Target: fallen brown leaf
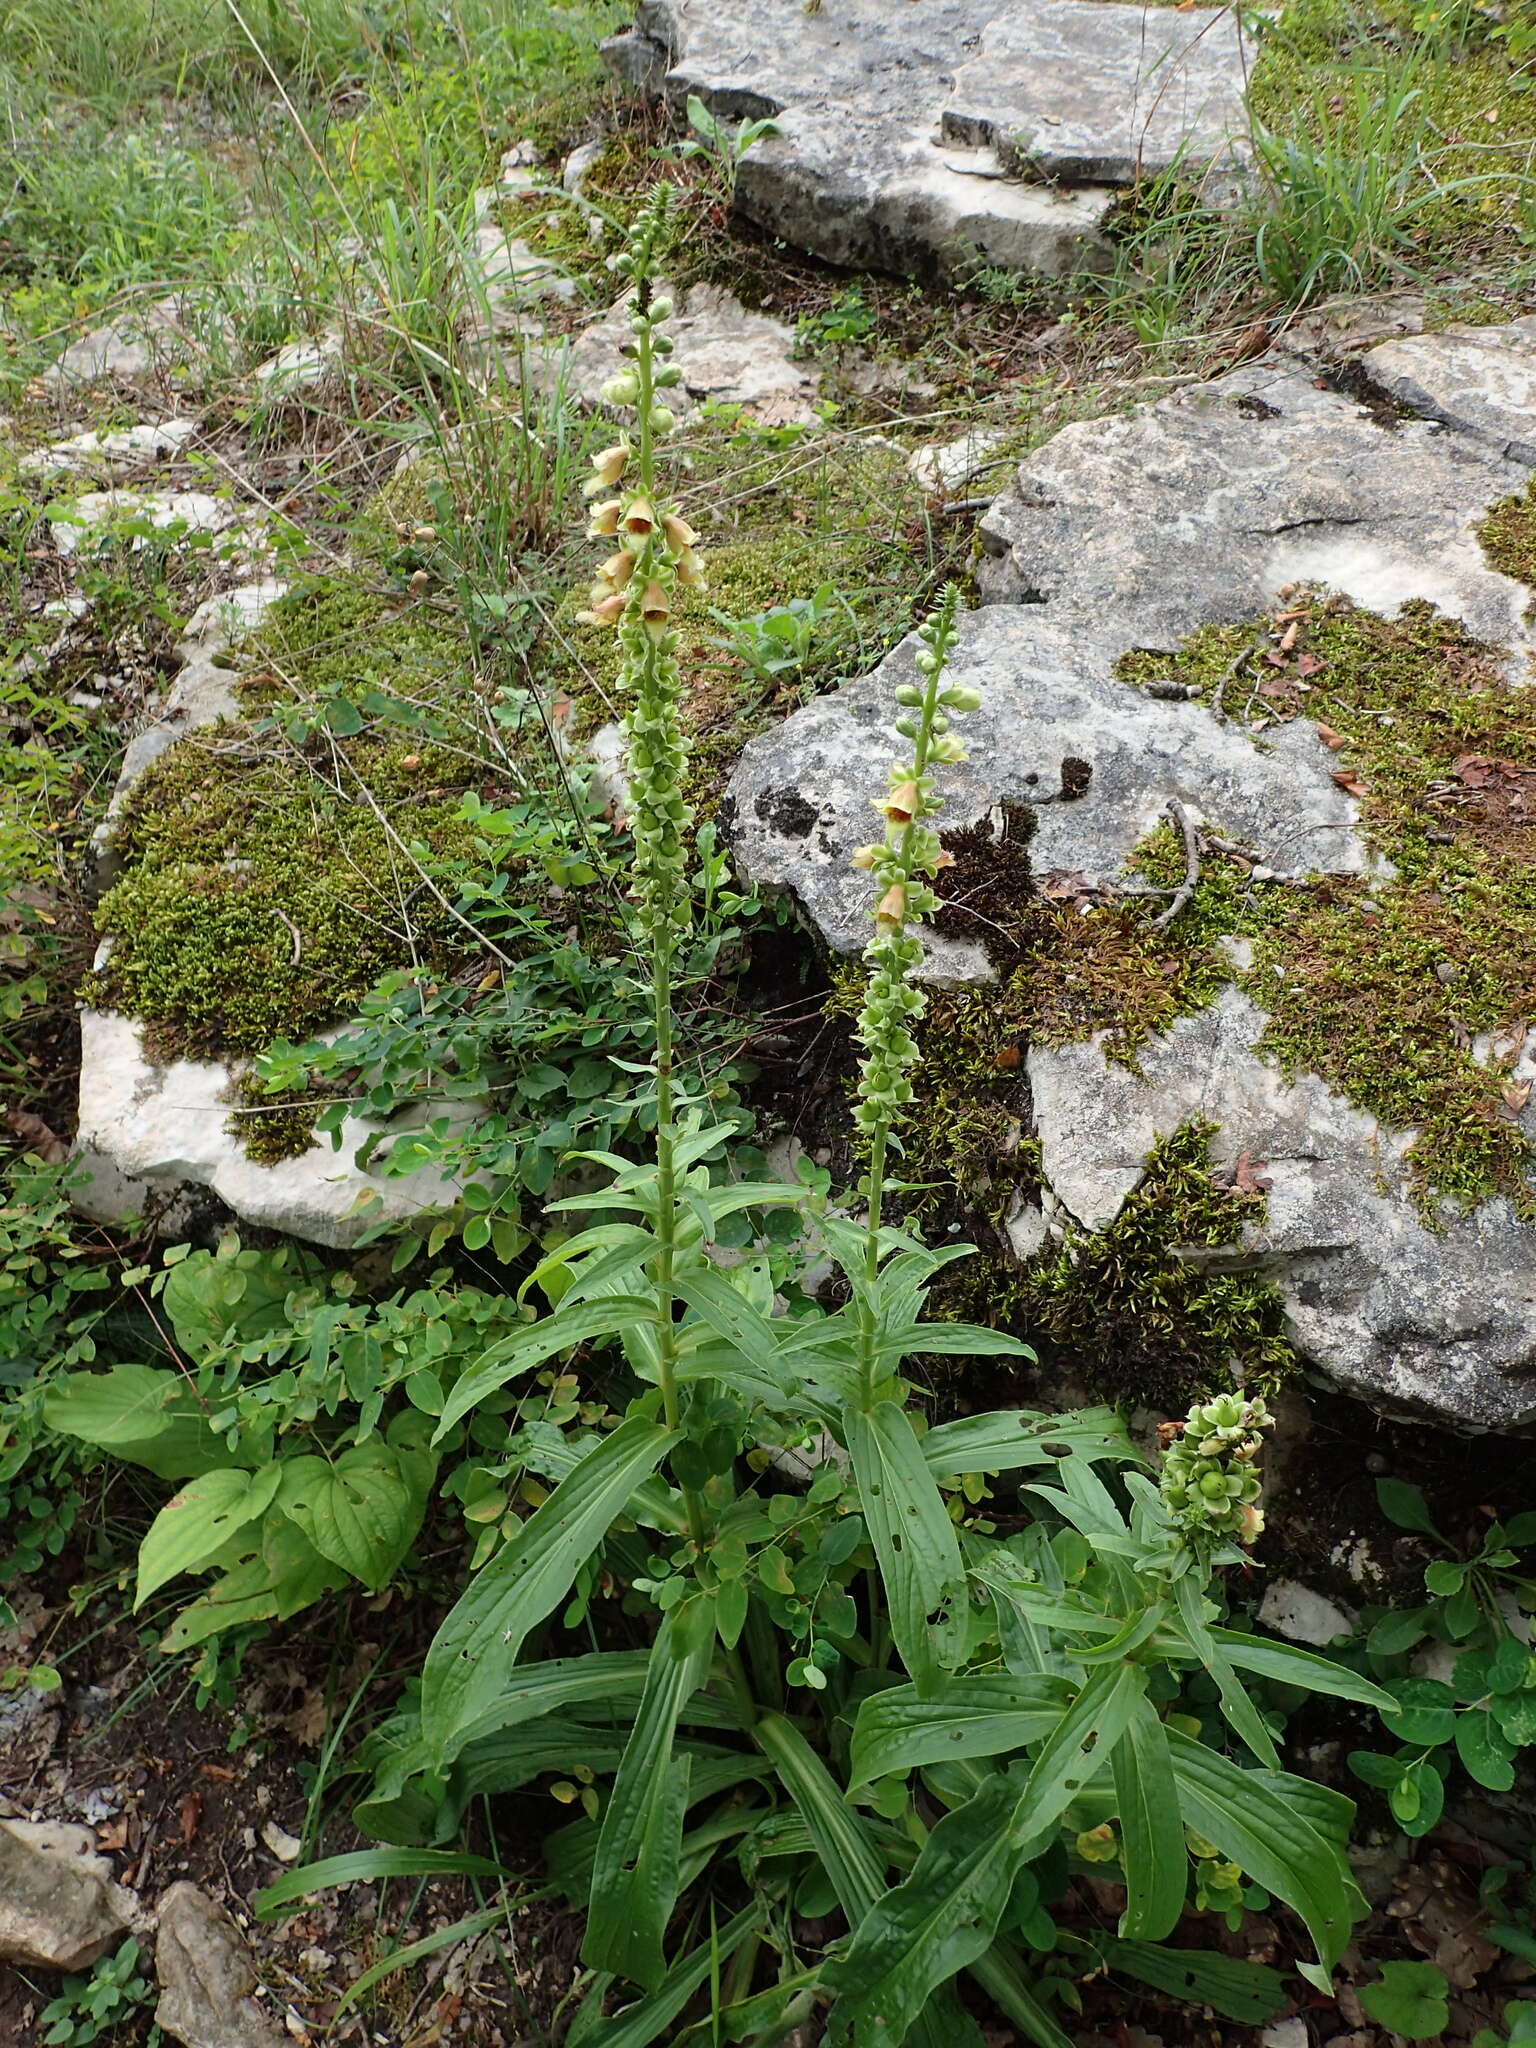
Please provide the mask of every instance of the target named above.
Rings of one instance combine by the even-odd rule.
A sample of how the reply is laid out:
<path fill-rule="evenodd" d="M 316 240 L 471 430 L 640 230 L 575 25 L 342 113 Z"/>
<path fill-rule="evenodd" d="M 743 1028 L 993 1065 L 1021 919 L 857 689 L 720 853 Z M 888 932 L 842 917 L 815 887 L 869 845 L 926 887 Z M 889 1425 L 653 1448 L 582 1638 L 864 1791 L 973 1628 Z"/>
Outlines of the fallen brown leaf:
<path fill-rule="evenodd" d="M 1350 770 L 1332 771 L 1331 779 L 1342 789 L 1352 796 L 1361 797 L 1367 795 L 1367 787 L 1356 771 Z"/>
<path fill-rule="evenodd" d="M 183 1844 L 190 1844 L 197 1835 L 203 1804 L 202 1795 L 195 1791 L 187 1793 L 180 1802 L 179 1815 L 179 1827 Z"/>
<path fill-rule="evenodd" d="M 1239 1152 L 1233 1168 L 1232 1185 L 1235 1191 L 1247 1195 L 1253 1195 L 1267 1192 L 1273 1185 L 1271 1177 L 1264 1171 L 1266 1162 L 1258 1159 L 1247 1149 Z"/>
<path fill-rule="evenodd" d="M 1502 1092 L 1504 1103 L 1512 1114 L 1519 1115 L 1526 1107 L 1530 1101 L 1533 1089 L 1533 1081 L 1529 1079 L 1522 1082 L 1508 1084 Z"/>
<path fill-rule="evenodd" d="M 1322 721 L 1318 721 L 1317 726 L 1318 735 L 1326 746 L 1336 751 L 1344 747 L 1347 743 L 1346 736 L 1338 732 Z"/>
<path fill-rule="evenodd" d="M 46 1164 L 60 1164 L 68 1155 L 68 1147 L 42 1118 L 33 1113 L 19 1109 L 10 1109 L 5 1112 L 4 1120 L 8 1129 L 31 1151 Z"/>

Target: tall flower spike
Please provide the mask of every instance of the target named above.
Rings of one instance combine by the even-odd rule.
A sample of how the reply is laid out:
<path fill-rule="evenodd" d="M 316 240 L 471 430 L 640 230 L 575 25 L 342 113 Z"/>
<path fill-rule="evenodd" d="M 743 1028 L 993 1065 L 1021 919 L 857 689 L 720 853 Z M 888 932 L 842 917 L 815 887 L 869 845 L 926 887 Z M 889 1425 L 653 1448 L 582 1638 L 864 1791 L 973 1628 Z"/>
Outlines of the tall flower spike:
<path fill-rule="evenodd" d="M 634 895 L 642 924 L 653 942 L 669 946 L 688 929 L 684 837 L 689 815 L 682 793 L 687 754 L 680 730 L 677 612 L 682 591 L 703 587 L 703 569 L 694 528 L 658 493 L 654 444 L 673 427 L 673 416 L 656 394 L 680 381 L 666 361 L 672 344 L 663 330 L 673 304 L 653 288 L 667 233 L 671 190 L 659 185 L 616 265 L 631 285 L 629 365 L 604 388 L 606 402 L 634 417 L 611 446 L 593 458 L 592 494 L 617 489 L 621 494 L 595 507 L 589 528 L 594 538 L 616 538 L 622 551 L 604 561 L 583 623 L 619 629 L 623 655 L 621 675 L 630 780 L 630 816 L 635 839 Z"/>
<path fill-rule="evenodd" d="M 933 614 L 918 631 L 917 681 L 898 688 L 896 734 L 912 742 L 912 756 L 889 766 L 887 794 L 872 805 L 885 823 L 884 839 L 855 849 L 851 864 L 873 878 L 873 935 L 864 956 L 869 972 L 857 1031 L 864 1049 L 853 1117 L 867 1147 L 862 1282 L 855 1287 L 860 1379 L 867 1397 L 874 1397 L 884 1371 L 878 1353 L 875 1296 L 882 1251 L 881 1233 L 886 1156 L 913 1098 L 911 1071 L 920 1055 L 911 1027 L 925 1007 L 924 994 L 910 981 L 923 949 L 913 925 L 938 905 L 929 880 L 947 860 L 936 831 L 927 821 L 941 808 L 928 767 L 934 758 L 964 759 L 961 743 L 948 729 L 948 712 L 972 708 L 977 693 L 944 683 L 945 665 L 955 637 L 960 592 L 950 583 Z"/>
<path fill-rule="evenodd" d="M 945 862 L 937 834 L 925 821 L 940 809 L 928 769 L 945 739 L 944 758 L 963 758 L 963 749 L 947 728 L 947 710 L 973 709 L 980 696 L 974 689 L 945 684 L 944 670 L 955 636 L 959 591 L 951 583 L 936 610 L 919 630 L 918 682 L 898 689 L 897 733 L 914 741 L 913 754 L 889 768 L 889 792 L 872 806 L 885 822 L 885 840 L 855 850 L 852 864 L 873 874 L 875 886 L 874 936 L 864 955 L 870 971 L 858 1029 L 865 1051 L 854 1118 L 865 1137 L 873 1141 L 869 1195 L 876 1199 L 885 1141 L 896 1134 L 912 1096 L 910 1071 L 919 1054 L 910 1026 L 922 1012 L 925 999 L 909 980 L 921 957 L 921 942 L 911 926 L 937 906 L 929 880 Z"/>

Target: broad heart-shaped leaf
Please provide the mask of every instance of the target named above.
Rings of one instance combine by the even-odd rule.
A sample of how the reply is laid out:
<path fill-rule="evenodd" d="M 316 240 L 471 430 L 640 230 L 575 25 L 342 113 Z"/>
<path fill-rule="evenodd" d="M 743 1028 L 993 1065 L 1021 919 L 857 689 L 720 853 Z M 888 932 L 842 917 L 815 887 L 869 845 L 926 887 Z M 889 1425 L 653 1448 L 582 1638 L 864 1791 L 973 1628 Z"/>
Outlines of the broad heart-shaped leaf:
<path fill-rule="evenodd" d="M 1127 1886 L 1127 1901 L 1119 1926 L 1120 1936 L 1158 1942 L 1174 1929 L 1184 1906 L 1188 1866 L 1178 1795 L 1165 1731 L 1150 1701 L 1143 1697 L 1135 1702 L 1125 1737 L 1112 1751 L 1112 1773 L 1122 1841 L 1121 1860 Z"/>
<path fill-rule="evenodd" d="M 1410 2041 L 1440 2041 L 1448 2024 L 1447 1980 L 1441 1970 L 1431 1963 L 1392 1961 L 1383 1964 L 1381 1980 L 1359 1987 L 1359 2001 L 1369 2016 Z"/>
<path fill-rule="evenodd" d="M 254 1621 L 284 1620 L 345 1582 L 345 1573 L 315 1550 L 305 1535 L 274 1506 L 268 1509 L 261 1525 L 259 1550 L 215 1579 L 207 1592 L 177 1615 L 159 1646 L 168 1653 L 188 1649 L 230 1627 Z"/>
<path fill-rule="evenodd" d="M 678 1437 L 643 1412 L 631 1415 L 582 1460 L 500 1551 L 473 1579 L 440 1628 L 426 1659 L 421 1713 L 440 1767 L 457 1753 L 467 1727 L 492 1706 L 505 1685 L 524 1639 L 567 1596 L 577 1571 L 625 1507 L 633 1490 L 656 1469 Z"/>
<path fill-rule="evenodd" d="M 906 1411 L 895 1401 L 883 1400 L 866 1409 L 849 1408 L 844 1417 L 844 1439 L 851 1456 L 860 1502 L 880 1568 L 895 1644 L 918 1691 L 928 1693 L 937 1685 L 949 1629 L 939 1618 L 946 1610 L 963 1615 L 966 1601 L 965 1575 L 956 1532 Z"/>
<path fill-rule="evenodd" d="M 79 1372 L 62 1375 L 49 1385 L 42 1399 L 43 1420 L 56 1433 L 72 1436 L 167 1479 L 198 1477 L 231 1462 L 223 1440 L 209 1429 L 183 1375 L 175 1370 L 125 1363 L 102 1373 Z"/>
<path fill-rule="evenodd" d="M 850 1788 L 875 1778 L 958 1758 L 1000 1755 L 1043 1739 L 1060 1719 L 1072 1699 L 1072 1687 L 1064 1677 L 1017 1678 L 1003 1673 L 949 1679 L 936 1699 L 924 1701 L 912 1685 L 893 1687 L 867 1697 L 859 1709 L 852 1738 Z"/>
<path fill-rule="evenodd" d="M 181 1351 L 200 1361 L 233 1332 L 244 1341 L 277 1330 L 287 1322 L 286 1298 L 303 1277 L 294 1265 L 292 1253 L 247 1249 L 227 1258 L 196 1251 L 167 1271 L 161 1299 Z"/>
<path fill-rule="evenodd" d="M 1246 1770 L 1176 1730 L 1165 1728 L 1184 1820 L 1257 1883 L 1292 1906 L 1308 1928 L 1325 1971 L 1331 1971 L 1347 1943 L 1359 1897 L 1341 1849 L 1318 1832 L 1302 1815 L 1286 1774 Z"/>
<path fill-rule="evenodd" d="M 314 1455 L 285 1461 L 277 1505 L 303 1531 L 318 1552 L 359 1580 L 370 1591 L 379 1591 L 397 1570 L 420 1526 L 426 1503 L 426 1487 L 390 1445 L 377 1440 L 345 1450 L 333 1462 Z"/>
<path fill-rule="evenodd" d="M 712 1624 L 702 1649 L 686 1652 L 681 1640 L 687 1600 L 665 1616 L 652 1650 L 644 1689 L 631 1735 L 604 1812 L 596 1853 L 582 1957 L 590 1969 L 609 1971 L 655 1991 L 667 1975 L 663 1937 L 677 1900 L 682 1827 L 688 1804 L 690 1760 L 673 1754 L 676 1729 L 685 1700 L 707 1676 Z"/>
<path fill-rule="evenodd" d="M 1019 1830 L 1026 1765 L 988 1777 L 977 1795 L 936 1822 L 906 1880 L 875 1903 L 859 1925 L 846 1955 L 826 1968 L 823 1980 L 834 1995 L 828 2040 L 853 2043 L 853 2048 L 898 2048 L 934 1991 L 989 1950 L 1020 1864 L 1045 1843 Z"/>
<path fill-rule="evenodd" d="M 255 1475 L 241 1469 L 227 1468 L 206 1473 L 186 1484 L 160 1512 L 144 1538 L 139 1551 L 135 1610 L 160 1586 L 181 1573 L 205 1570 L 224 1541 L 242 1526 L 266 1512 L 282 1479 L 282 1466 L 274 1462 Z"/>

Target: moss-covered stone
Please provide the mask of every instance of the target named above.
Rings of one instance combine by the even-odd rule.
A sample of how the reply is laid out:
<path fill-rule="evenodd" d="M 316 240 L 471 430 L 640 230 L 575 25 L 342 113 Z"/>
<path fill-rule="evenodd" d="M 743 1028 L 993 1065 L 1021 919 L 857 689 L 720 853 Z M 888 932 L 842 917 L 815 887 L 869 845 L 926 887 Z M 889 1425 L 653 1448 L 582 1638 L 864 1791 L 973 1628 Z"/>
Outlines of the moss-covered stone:
<path fill-rule="evenodd" d="M 1230 1270 L 1209 1254 L 1240 1245 L 1246 1227 L 1262 1224 L 1265 1197 L 1222 1183 L 1212 1173 L 1209 1148 L 1215 1125 L 1189 1122 L 1159 1142 L 1148 1157 L 1143 1178 L 1107 1229 L 1094 1233 L 1075 1228 L 1023 1269 L 998 1256 L 982 1256 L 945 1270 L 935 1299 L 948 1313 L 1012 1330 L 1096 1397 L 1179 1411 L 1194 1397 L 1239 1383 L 1260 1388 L 1289 1373 L 1293 1358 L 1278 1294 L 1236 1257 Z M 1021 1149 L 1026 1171 L 1039 1171 L 1028 1146 Z"/>
<path fill-rule="evenodd" d="M 151 1055 L 241 1059 L 281 1037 L 302 1037 L 345 1016 L 383 971 L 413 957 L 446 967 L 474 946 L 419 870 L 474 858 L 474 832 L 457 817 L 465 786 L 488 793 L 483 772 L 443 739 L 455 702 L 470 695 L 460 642 L 440 625 L 415 612 L 393 614 L 379 598 L 343 585 L 316 585 L 284 601 L 252 643 L 242 697 L 256 724 L 209 727 L 161 758 L 136 785 L 116 832 L 123 873 L 98 906 L 98 930 L 115 940 L 109 962 L 89 991 L 91 999 L 145 1020 Z M 356 707 L 357 730 L 339 738 L 337 712 L 311 727 L 320 710 L 340 704 Z M 376 707 L 386 697 L 425 722 L 407 727 Z"/>
<path fill-rule="evenodd" d="M 1257 955 L 1242 983 L 1273 1018 L 1261 1044 L 1287 1072 L 1314 1071 L 1391 1127 L 1417 1133 L 1410 1155 L 1426 1214 L 1445 1196 L 1469 1206 L 1499 1191 L 1532 1207 L 1531 1147 L 1516 1122 L 1497 1048 L 1518 1045 L 1536 1002 L 1536 688 L 1507 686 L 1500 654 L 1424 602 L 1410 603 L 1390 620 L 1317 593 L 1289 605 L 1290 646 L 1268 620 L 1199 630 L 1176 658 L 1131 656 L 1121 666 L 1128 681 L 1151 668 L 1207 689 L 1256 634 L 1277 657 L 1265 670 L 1267 712 L 1318 718 L 1361 802 L 1365 835 L 1396 871 L 1393 880 L 1333 880 L 1307 890 L 1259 893 L 1234 903 L 1230 931 L 1252 937 Z"/>

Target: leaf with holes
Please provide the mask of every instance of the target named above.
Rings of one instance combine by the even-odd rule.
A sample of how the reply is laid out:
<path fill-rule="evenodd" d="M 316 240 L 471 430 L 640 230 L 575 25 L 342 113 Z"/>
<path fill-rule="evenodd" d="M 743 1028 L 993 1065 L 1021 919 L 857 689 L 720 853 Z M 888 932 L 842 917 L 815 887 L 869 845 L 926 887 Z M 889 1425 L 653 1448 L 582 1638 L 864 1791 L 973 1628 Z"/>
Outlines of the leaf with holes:
<path fill-rule="evenodd" d="M 888 1604 L 892 1634 L 909 1673 L 921 1693 L 937 1684 L 949 1632 L 941 1618 L 949 1610 L 963 1613 L 966 1602 L 965 1577 L 956 1532 L 907 1412 L 893 1400 L 845 1412 L 844 1431 L 868 1531 L 877 1555 Z"/>

